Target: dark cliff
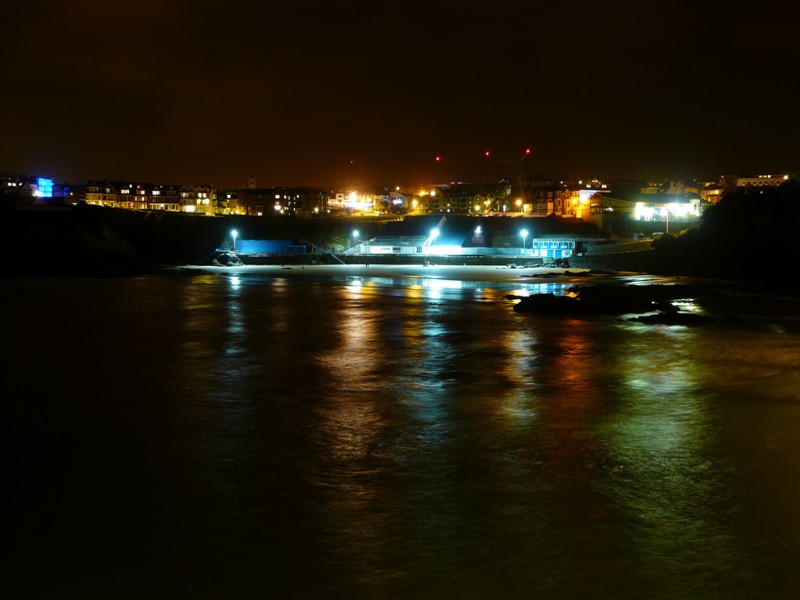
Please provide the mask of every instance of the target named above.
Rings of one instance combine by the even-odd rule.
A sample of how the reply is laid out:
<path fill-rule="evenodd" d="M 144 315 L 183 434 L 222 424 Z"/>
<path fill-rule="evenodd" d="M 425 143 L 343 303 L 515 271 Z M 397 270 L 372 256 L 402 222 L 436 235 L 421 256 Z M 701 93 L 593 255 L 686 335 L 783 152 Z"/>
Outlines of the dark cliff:
<path fill-rule="evenodd" d="M 374 236 L 384 223 L 373 219 L 363 221 L 271 219 L 248 217 L 212 217 L 174 213 L 132 211 L 79 204 L 71 207 L 54 208 L 50 207 L 3 210 L 0 214 L 0 248 L 2 258 L 1 275 L 85 276 L 124 276 L 152 272 L 165 265 L 197 264 L 205 260 L 218 248 L 231 246 L 230 230 L 236 228 L 242 238 L 265 239 L 288 239 L 302 243 L 312 242 L 324 246 L 346 245 L 352 229 L 356 226 L 366 236 Z"/>

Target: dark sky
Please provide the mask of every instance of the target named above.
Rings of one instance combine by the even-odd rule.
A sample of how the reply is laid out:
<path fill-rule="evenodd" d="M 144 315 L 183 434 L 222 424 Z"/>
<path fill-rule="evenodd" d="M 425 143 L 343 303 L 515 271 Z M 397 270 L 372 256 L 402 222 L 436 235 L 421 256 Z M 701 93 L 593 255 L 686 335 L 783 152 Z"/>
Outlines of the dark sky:
<path fill-rule="evenodd" d="M 0 171 L 27 172 L 72 182 L 95 178 L 239 186 L 256 176 L 260 185 L 343 185 L 349 182 L 416 184 L 504 175 L 505 165 L 475 163 L 487 148 L 504 161 L 532 147 L 526 170 L 553 177 L 715 177 L 725 173 L 797 171 L 800 160 L 800 105 L 797 89 L 800 60 L 797 2 L 750 2 L 563 0 L 559 2 L 439 0 L 412 1 L 282 0 L 4 0 L 0 21 L 3 82 L 0 86 Z"/>

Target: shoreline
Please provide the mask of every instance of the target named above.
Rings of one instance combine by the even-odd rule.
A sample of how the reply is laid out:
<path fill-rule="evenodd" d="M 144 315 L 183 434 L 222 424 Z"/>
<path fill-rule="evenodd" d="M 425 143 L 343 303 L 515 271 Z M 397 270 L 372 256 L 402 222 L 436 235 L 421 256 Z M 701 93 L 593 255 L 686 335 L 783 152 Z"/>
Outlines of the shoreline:
<path fill-rule="evenodd" d="M 627 278 L 641 278 L 652 282 L 659 281 L 673 281 L 684 278 L 661 276 L 638 272 L 595 270 L 583 268 L 523 267 L 512 268 L 507 266 L 489 265 L 439 265 L 425 266 L 417 264 L 397 265 L 376 264 L 367 266 L 363 264 L 287 265 L 252 265 L 230 266 L 204 265 L 187 265 L 172 267 L 166 270 L 171 271 L 196 273 L 201 272 L 228 275 L 261 275 L 275 277 L 310 278 L 329 277 L 404 278 L 428 278 L 467 281 L 483 281 L 489 283 L 526 284 L 560 280 L 579 280 L 589 282 L 599 277 L 604 279 Z"/>

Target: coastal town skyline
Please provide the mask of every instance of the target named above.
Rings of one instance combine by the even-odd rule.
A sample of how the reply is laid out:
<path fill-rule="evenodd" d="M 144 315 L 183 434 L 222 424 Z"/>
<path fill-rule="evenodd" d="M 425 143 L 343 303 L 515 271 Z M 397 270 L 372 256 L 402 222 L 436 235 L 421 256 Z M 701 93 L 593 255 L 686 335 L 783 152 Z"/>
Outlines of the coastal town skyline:
<path fill-rule="evenodd" d="M 691 181 L 603 180 L 598 179 L 576 180 L 519 177 L 480 183 L 453 182 L 449 184 L 361 186 L 335 189 L 310 186 L 260 186 L 253 177 L 246 186 L 235 188 L 219 188 L 211 184 L 152 183 L 123 180 L 90 180 L 84 183 L 59 183 L 43 177 L 0 174 L 0 200 L 4 206 L 45 205 L 59 206 L 85 204 L 124 209 L 217 215 L 322 217 L 438 214 L 498 216 L 555 216 L 580 220 L 603 212 L 635 207 L 636 220 L 667 220 L 677 218 L 698 218 L 706 207 L 716 204 L 725 194 L 736 189 L 759 189 L 774 188 L 797 181 L 792 173 L 776 173 L 753 176 L 729 175 L 713 181 Z"/>

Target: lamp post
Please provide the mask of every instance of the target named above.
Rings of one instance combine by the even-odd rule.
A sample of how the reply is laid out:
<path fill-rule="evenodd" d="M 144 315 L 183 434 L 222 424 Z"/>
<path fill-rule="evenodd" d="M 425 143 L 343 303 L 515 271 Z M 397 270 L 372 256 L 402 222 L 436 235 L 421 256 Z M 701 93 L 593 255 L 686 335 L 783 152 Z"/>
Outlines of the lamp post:
<path fill-rule="evenodd" d="M 238 231 L 236 229 L 232 229 L 234 230 L 231 230 L 230 235 L 232 236 L 233 242 L 233 251 L 235 254 L 236 250 L 236 239 L 238 235 Z"/>
<path fill-rule="evenodd" d="M 357 241 L 358 236 L 359 238 L 359 232 L 358 230 L 354 230 L 352 236 L 353 234 L 353 253 L 355 253 L 355 248 Z"/>
<path fill-rule="evenodd" d="M 526 238 L 528 234 L 528 233 L 527 229 L 522 229 L 520 233 L 521 236 L 523 240 L 523 245 L 522 252 L 524 255 L 525 251 L 526 243 Z"/>
<path fill-rule="evenodd" d="M 433 245 L 436 239 L 439 234 L 439 228 L 435 228 L 431 230 L 430 235 L 430 244 L 428 245 Z"/>

